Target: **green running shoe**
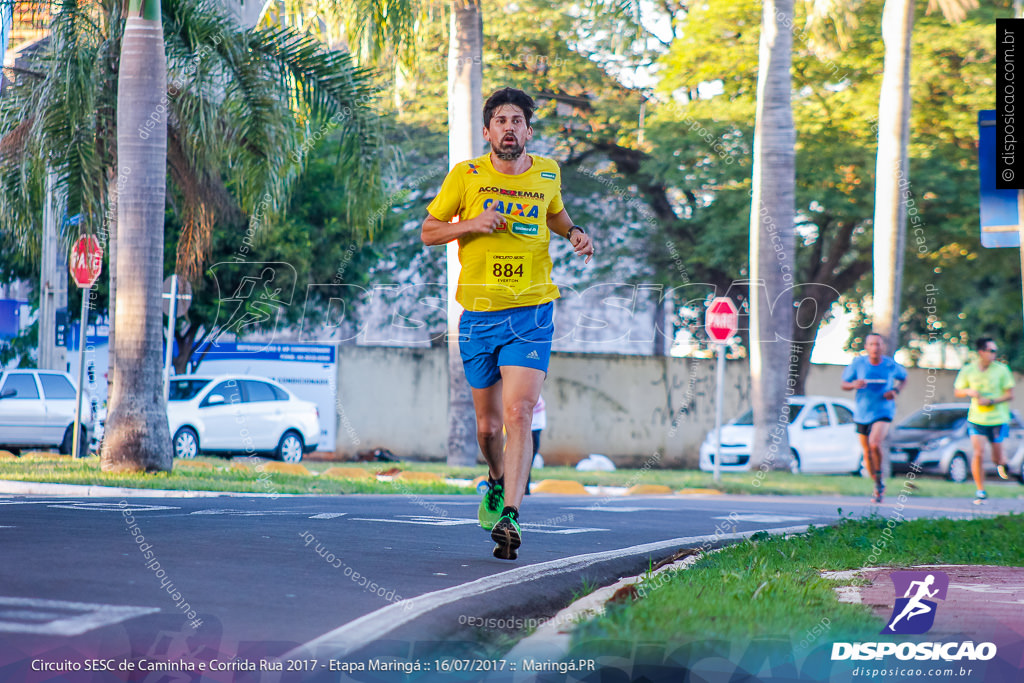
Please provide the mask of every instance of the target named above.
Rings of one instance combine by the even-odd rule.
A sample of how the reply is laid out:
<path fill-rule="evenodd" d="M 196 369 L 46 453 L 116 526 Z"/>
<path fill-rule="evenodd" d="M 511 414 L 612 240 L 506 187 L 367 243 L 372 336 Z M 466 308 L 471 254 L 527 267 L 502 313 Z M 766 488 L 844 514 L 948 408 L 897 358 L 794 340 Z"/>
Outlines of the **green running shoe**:
<path fill-rule="evenodd" d="M 478 517 L 481 527 L 485 530 L 491 530 L 496 524 L 501 517 L 501 513 L 504 507 L 504 495 L 502 483 L 488 483 L 488 488 L 484 493 L 481 500 L 478 511 Z"/>
<path fill-rule="evenodd" d="M 503 515 L 494 526 L 491 532 L 492 539 L 496 544 L 492 554 L 498 559 L 511 560 L 517 559 L 517 550 L 521 544 L 521 530 L 517 520 L 510 515 Z"/>

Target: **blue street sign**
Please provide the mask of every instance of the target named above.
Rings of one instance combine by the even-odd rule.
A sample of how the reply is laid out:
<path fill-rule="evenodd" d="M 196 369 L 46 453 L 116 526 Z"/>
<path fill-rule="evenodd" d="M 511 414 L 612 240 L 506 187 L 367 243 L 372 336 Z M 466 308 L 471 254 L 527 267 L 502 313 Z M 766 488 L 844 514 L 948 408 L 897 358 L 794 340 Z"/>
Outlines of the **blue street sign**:
<path fill-rule="evenodd" d="M 982 246 L 990 248 L 1020 247 L 1019 231 L 1022 215 L 1021 206 L 1022 198 L 1020 190 L 996 190 L 996 110 L 981 110 L 978 115 L 979 137 L 980 222 Z"/>

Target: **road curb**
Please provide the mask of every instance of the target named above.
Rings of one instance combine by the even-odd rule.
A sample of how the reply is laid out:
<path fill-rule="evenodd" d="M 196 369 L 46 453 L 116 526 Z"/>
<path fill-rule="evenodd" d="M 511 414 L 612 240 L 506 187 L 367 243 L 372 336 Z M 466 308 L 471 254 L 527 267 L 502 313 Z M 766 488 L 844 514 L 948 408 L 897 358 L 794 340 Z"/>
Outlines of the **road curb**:
<path fill-rule="evenodd" d="M 570 495 L 590 495 L 590 492 L 579 482 L 572 480 L 564 480 L 546 479 L 531 486 L 531 494 L 547 494 Z"/>
<path fill-rule="evenodd" d="M 276 659 L 341 659 L 368 646 L 372 642 L 385 638 L 395 630 L 435 610 L 465 599 L 482 595 L 500 589 L 513 588 L 516 584 L 559 575 L 575 575 L 591 565 L 703 543 L 715 543 L 746 538 L 765 531 L 781 534 L 806 532 L 808 524 L 778 528 L 676 538 L 531 564 L 485 576 L 469 582 L 430 592 L 389 604 L 295 647 Z"/>
<path fill-rule="evenodd" d="M 503 656 L 506 660 L 515 661 L 530 659 L 556 662 L 561 661 L 569 655 L 574 624 L 594 617 L 604 612 L 606 604 L 621 591 L 637 592 L 635 588 L 646 576 L 640 575 L 621 579 L 613 584 L 598 589 L 567 606 L 525 638 L 521 640 Z M 701 558 L 703 554 L 685 556 L 650 573 L 650 578 L 668 571 L 686 569 Z M 764 532 L 774 535 L 785 535 L 805 533 L 809 527 L 800 526 Z M 729 535 L 740 541 L 762 531 L 750 531 Z M 530 680 L 521 674 L 512 679 L 516 682 Z M 716 552 L 716 548 L 708 552 Z"/>

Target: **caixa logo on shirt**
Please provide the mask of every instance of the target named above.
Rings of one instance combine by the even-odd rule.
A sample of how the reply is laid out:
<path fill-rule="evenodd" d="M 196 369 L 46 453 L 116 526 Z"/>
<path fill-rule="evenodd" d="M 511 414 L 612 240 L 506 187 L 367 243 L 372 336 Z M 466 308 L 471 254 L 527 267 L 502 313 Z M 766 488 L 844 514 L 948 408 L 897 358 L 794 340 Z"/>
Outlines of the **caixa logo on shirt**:
<path fill-rule="evenodd" d="M 485 211 L 493 206 L 497 212 L 504 215 L 528 218 L 539 218 L 539 205 L 518 203 L 510 201 L 506 202 L 489 198 L 484 201 L 483 206 Z"/>

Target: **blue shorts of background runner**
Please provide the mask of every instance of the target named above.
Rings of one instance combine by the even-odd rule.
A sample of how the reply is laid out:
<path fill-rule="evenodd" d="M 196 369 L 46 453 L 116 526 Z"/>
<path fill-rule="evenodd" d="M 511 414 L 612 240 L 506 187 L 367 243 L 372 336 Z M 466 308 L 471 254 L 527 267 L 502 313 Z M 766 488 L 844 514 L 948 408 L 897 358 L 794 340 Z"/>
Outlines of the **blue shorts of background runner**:
<path fill-rule="evenodd" d="M 499 311 L 477 312 L 463 311 L 459 322 L 460 350 L 468 383 L 475 389 L 483 389 L 491 386 L 501 379 L 500 366 L 516 366 L 534 368 L 547 373 L 553 335 L 553 301 L 539 306 L 518 307 Z"/>
<path fill-rule="evenodd" d="M 984 436 L 992 443 L 1000 443 L 1008 437 L 1009 429 L 1009 424 L 993 425 L 978 425 L 974 423 L 968 422 L 968 434 Z"/>

